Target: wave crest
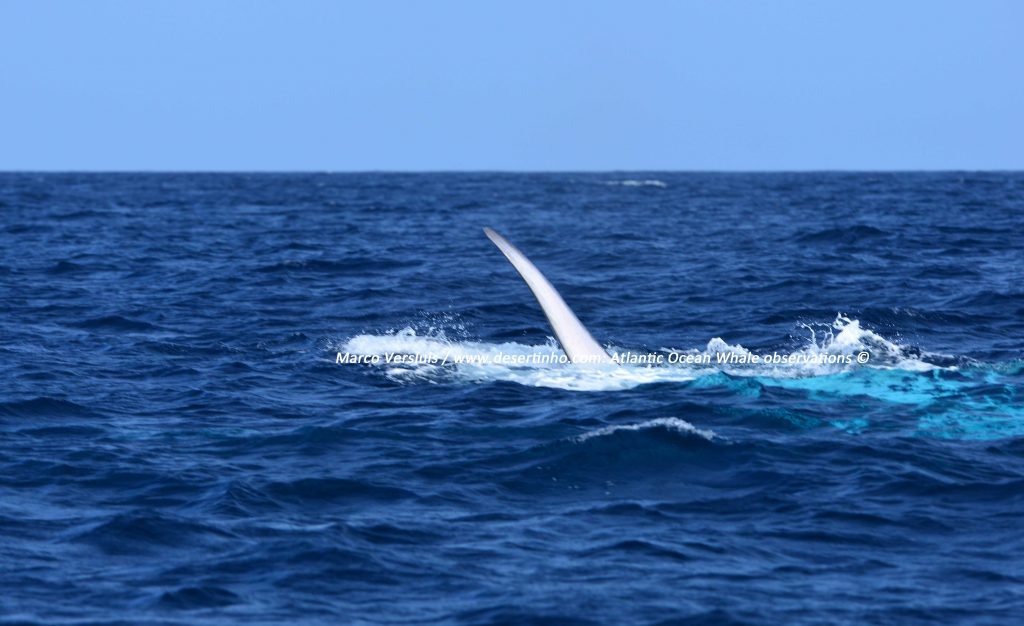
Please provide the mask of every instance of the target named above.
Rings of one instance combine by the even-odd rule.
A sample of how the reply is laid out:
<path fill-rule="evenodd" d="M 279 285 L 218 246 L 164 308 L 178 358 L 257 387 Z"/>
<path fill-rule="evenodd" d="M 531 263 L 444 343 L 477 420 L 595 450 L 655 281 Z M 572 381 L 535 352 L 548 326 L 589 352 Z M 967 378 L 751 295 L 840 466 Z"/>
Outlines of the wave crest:
<path fill-rule="evenodd" d="M 661 417 L 634 424 L 614 425 L 605 427 L 579 435 L 574 439 L 578 442 L 583 442 L 593 438 L 605 436 L 621 431 L 637 431 L 655 428 L 661 428 L 674 431 L 683 434 L 700 436 L 708 441 L 713 441 L 718 435 L 710 429 L 700 429 L 683 419 L 671 417 Z"/>
<path fill-rule="evenodd" d="M 668 184 L 663 181 L 655 179 L 627 179 L 623 180 L 617 180 L 605 181 L 605 185 L 632 187 L 648 187 L 667 188 Z"/>

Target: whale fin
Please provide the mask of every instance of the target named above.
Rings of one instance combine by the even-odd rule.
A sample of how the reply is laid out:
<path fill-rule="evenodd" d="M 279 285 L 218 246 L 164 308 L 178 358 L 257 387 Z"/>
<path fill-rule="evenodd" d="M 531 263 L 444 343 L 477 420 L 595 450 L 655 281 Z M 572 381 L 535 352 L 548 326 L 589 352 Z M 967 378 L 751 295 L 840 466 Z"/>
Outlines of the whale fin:
<path fill-rule="evenodd" d="M 503 237 L 490 228 L 484 228 L 485 235 L 496 245 L 515 268 L 530 288 L 544 312 L 563 350 L 571 362 L 592 364 L 615 363 L 604 349 L 596 342 L 553 286 L 525 255 Z"/>

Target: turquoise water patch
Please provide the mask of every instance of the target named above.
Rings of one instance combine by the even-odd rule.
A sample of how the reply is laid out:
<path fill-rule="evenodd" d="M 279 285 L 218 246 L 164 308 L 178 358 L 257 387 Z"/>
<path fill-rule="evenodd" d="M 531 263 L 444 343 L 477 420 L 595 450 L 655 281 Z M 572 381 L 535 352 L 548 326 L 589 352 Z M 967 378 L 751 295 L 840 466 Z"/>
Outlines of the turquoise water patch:
<path fill-rule="evenodd" d="M 1004 383 L 1005 377 L 991 368 L 975 367 L 964 371 L 933 370 L 926 372 L 912 372 L 897 370 L 867 369 L 819 377 L 787 379 L 758 379 L 764 386 L 806 391 L 808 399 L 825 402 L 860 396 L 900 405 L 913 405 L 920 409 L 921 415 L 913 428 L 918 435 L 948 439 L 982 440 L 1024 436 L 1024 403 L 1020 402 L 1018 386 Z M 850 433 L 860 433 L 870 426 L 870 418 L 829 420 L 833 426 Z"/>

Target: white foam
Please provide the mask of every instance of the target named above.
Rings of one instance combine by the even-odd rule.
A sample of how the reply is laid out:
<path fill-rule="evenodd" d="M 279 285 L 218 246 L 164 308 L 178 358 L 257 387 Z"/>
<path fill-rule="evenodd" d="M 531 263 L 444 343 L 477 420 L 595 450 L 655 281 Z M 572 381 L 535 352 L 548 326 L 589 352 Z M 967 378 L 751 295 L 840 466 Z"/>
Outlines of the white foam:
<path fill-rule="evenodd" d="M 605 184 L 609 185 L 613 185 L 633 187 L 650 187 L 667 188 L 668 184 L 663 181 L 655 179 L 628 179 L 624 180 L 619 180 L 605 181 Z"/>
<path fill-rule="evenodd" d="M 871 368 L 920 372 L 938 367 L 870 330 L 862 328 L 858 320 L 839 315 L 831 324 L 803 325 L 810 335 L 805 346 L 784 355 L 786 361 L 779 363 L 765 362 L 766 355 L 756 355 L 739 344 L 730 344 L 717 337 L 711 339 L 703 349 L 662 348 L 659 353 L 666 357 L 691 357 L 691 362 L 633 365 L 576 367 L 566 362 L 560 349 L 552 338 L 545 344 L 531 345 L 514 342 L 496 343 L 449 339 L 442 330 L 432 329 L 424 336 L 409 328 L 380 335 L 357 335 L 337 347 L 339 352 L 354 355 L 382 357 L 378 368 L 392 380 L 437 382 L 450 381 L 476 382 L 505 381 L 530 386 L 586 391 L 622 390 L 657 382 L 683 382 L 721 372 L 737 377 L 757 377 L 761 379 L 795 379 L 827 376 Z M 409 363 L 383 362 L 388 354 L 412 355 Z M 870 355 L 867 363 L 857 362 L 862 352 Z M 610 353 L 625 353 L 624 349 L 606 346 Z"/>
<path fill-rule="evenodd" d="M 578 367 L 564 362 L 564 355 L 553 339 L 542 345 L 529 345 L 511 342 L 497 344 L 469 341 L 450 341 L 442 333 L 432 336 L 420 336 L 410 327 L 393 334 L 355 336 L 342 345 L 340 351 L 355 355 L 405 354 L 439 362 L 432 364 L 382 364 L 386 375 L 394 379 L 436 379 L 443 376 L 467 382 L 504 381 L 530 386 L 592 391 L 626 389 L 653 382 L 693 380 L 695 373 L 672 368 L 600 366 Z M 523 364 L 505 364 L 507 360 L 527 362 Z"/>
<path fill-rule="evenodd" d="M 926 353 L 912 354 L 907 348 L 885 338 L 870 330 L 862 328 L 858 320 L 839 314 L 825 331 L 819 342 L 818 335 L 813 325 L 803 324 L 804 328 L 809 330 L 811 334 L 810 343 L 804 352 L 810 354 L 839 355 L 856 356 L 865 352 L 870 355 L 869 362 L 863 365 L 880 369 L 895 369 L 919 372 L 940 368 L 936 365 L 920 358 L 931 356 L 945 356 Z"/>
<path fill-rule="evenodd" d="M 635 424 L 607 426 L 594 431 L 581 434 L 574 439 L 578 442 L 583 442 L 589 439 L 608 435 L 620 431 L 637 431 L 646 429 L 662 427 L 682 433 L 697 435 L 709 441 L 713 440 L 718 436 L 714 431 L 697 428 L 687 421 L 672 417 L 662 417 Z"/>

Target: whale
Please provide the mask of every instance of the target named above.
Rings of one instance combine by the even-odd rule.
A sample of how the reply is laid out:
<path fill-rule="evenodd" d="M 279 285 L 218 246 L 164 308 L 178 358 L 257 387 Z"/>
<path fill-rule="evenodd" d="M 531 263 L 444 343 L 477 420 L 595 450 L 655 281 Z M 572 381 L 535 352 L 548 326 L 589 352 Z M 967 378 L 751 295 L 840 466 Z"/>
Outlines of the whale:
<path fill-rule="evenodd" d="M 572 364 L 579 365 L 594 365 L 617 364 L 593 337 L 550 282 L 530 260 L 515 246 L 491 228 L 485 226 L 484 233 L 503 254 L 519 274 L 532 292 L 548 321 L 561 348 Z"/>

